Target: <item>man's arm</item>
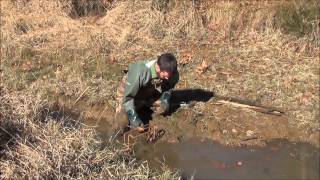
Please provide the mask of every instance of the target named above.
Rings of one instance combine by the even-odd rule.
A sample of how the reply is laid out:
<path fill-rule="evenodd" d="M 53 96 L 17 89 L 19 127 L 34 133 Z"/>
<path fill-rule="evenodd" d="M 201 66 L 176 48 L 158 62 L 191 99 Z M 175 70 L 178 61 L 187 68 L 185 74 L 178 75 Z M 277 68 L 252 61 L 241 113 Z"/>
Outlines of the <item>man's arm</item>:
<path fill-rule="evenodd" d="M 170 105 L 169 103 L 171 98 L 171 91 L 175 86 L 178 83 L 179 79 L 179 74 L 177 70 L 176 74 L 175 72 L 172 77 L 166 82 L 161 86 L 162 92 L 162 94 L 160 98 L 162 111 L 165 112 L 169 111 Z"/>
<path fill-rule="evenodd" d="M 136 109 L 134 103 L 134 99 L 138 92 L 141 87 L 148 83 L 148 75 L 144 68 L 143 68 L 137 64 L 136 64 L 134 65 L 133 65 L 129 68 L 127 81 L 125 87 L 124 97 L 123 102 L 123 107 L 127 113 L 129 122 L 129 126 L 132 128 L 136 128 L 142 125 L 143 123 L 139 117 L 136 111 Z"/>
<path fill-rule="evenodd" d="M 139 90 L 143 85 L 147 83 L 146 81 L 147 81 L 145 74 L 145 73 L 141 68 L 134 66 L 129 69 L 127 76 L 128 77 L 127 80 L 125 87 L 124 97 L 123 102 L 123 106 L 126 112 L 127 112 L 131 109 L 135 110 L 134 101 L 134 99 L 137 94 Z"/>

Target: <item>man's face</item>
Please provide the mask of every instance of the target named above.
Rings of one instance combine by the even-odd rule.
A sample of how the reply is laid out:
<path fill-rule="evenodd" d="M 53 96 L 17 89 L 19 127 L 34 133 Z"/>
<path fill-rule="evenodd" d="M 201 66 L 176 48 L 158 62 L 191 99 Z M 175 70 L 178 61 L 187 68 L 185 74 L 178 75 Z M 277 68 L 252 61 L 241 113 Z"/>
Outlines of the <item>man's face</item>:
<path fill-rule="evenodd" d="M 170 73 L 166 71 L 161 71 L 160 69 L 159 75 L 160 79 L 164 79 L 167 80 L 171 77 L 171 73 Z"/>
<path fill-rule="evenodd" d="M 164 70 L 161 70 L 158 64 L 156 64 L 156 71 L 160 79 L 163 79 L 168 80 L 172 75 L 173 74 L 169 72 Z"/>

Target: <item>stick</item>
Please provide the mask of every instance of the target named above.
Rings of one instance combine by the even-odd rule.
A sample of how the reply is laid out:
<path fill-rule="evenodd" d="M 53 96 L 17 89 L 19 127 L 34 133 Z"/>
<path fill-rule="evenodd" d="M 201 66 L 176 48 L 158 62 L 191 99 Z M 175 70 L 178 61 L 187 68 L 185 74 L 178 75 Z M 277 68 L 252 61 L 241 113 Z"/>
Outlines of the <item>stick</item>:
<path fill-rule="evenodd" d="M 258 104 L 248 101 L 235 98 L 229 97 L 219 96 L 215 96 L 216 100 L 217 100 L 216 102 L 224 104 L 229 104 L 238 107 L 250 109 L 256 111 L 263 113 L 279 116 L 280 116 L 285 113 L 284 112 L 280 110 L 273 107 L 269 107 Z"/>
<path fill-rule="evenodd" d="M 73 104 L 72 107 L 76 104 L 83 95 L 89 88 L 89 85 L 81 94 L 76 100 Z"/>

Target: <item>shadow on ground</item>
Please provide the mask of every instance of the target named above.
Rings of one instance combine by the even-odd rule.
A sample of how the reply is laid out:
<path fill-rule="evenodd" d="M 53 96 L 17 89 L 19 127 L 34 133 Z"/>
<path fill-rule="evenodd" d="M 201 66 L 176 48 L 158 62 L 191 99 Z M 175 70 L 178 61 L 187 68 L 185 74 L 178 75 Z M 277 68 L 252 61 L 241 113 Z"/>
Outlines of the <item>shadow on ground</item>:
<path fill-rule="evenodd" d="M 6 119 L 2 120 L 4 121 L 0 120 L 0 159 L 5 156 L 5 152 L 16 146 L 18 142 L 17 141 L 25 132 L 25 128 L 22 122 L 21 122 L 17 119 Z"/>
<path fill-rule="evenodd" d="M 172 96 L 170 102 L 170 108 L 168 112 L 163 115 L 165 116 L 169 116 L 171 115 L 178 110 L 181 106 L 181 104 L 188 104 L 198 102 L 206 102 L 210 100 L 214 95 L 214 93 L 213 92 L 201 89 L 184 89 L 180 90 L 175 90 L 172 92 Z M 149 107 L 145 107 L 137 111 L 139 115 L 139 116 L 144 123 L 148 124 L 151 119 L 152 121 L 152 114 L 155 112 Z"/>
<path fill-rule="evenodd" d="M 178 110 L 181 106 L 181 104 L 190 104 L 196 102 L 206 102 L 210 100 L 214 95 L 214 92 L 201 89 L 186 89 L 182 90 L 177 90 L 173 91 L 171 101 L 171 106 L 169 112 L 164 115 L 170 115 Z"/>
<path fill-rule="evenodd" d="M 48 123 L 49 121 L 53 121 L 61 123 L 64 127 L 75 128 L 79 128 L 81 122 L 80 113 L 75 111 L 71 108 L 64 106 L 58 103 L 55 103 L 55 104 L 49 107 L 45 107 L 39 111 L 39 121 L 43 123 Z"/>
<path fill-rule="evenodd" d="M 185 102 L 187 103 L 191 101 L 206 102 L 210 100 L 214 95 L 214 92 L 201 89 L 184 89 L 182 90 L 174 90 L 172 93 L 172 97 L 171 102 L 174 103 L 180 103 Z"/>

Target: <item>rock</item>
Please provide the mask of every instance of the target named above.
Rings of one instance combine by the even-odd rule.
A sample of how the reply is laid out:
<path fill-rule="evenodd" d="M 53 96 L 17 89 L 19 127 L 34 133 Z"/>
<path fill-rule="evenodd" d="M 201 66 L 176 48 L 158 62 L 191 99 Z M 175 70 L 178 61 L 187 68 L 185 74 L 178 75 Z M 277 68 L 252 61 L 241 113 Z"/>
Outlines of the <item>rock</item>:
<path fill-rule="evenodd" d="M 233 128 L 232 131 L 232 133 L 237 133 L 238 131 L 237 130 Z"/>
<path fill-rule="evenodd" d="M 177 143 L 178 141 L 174 139 L 170 139 L 169 138 L 168 143 Z"/>
<path fill-rule="evenodd" d="M 249 131 L 246 131 L 246 135 L 249 137 L 251 137 L 254 133 L 255 132 L 251 130 L 247 130 Z"/>
<path fill-rule="evenodd" d="M 223 130 L 222 133 L 225 134 L 228 132 L 227 130 Z"/>

